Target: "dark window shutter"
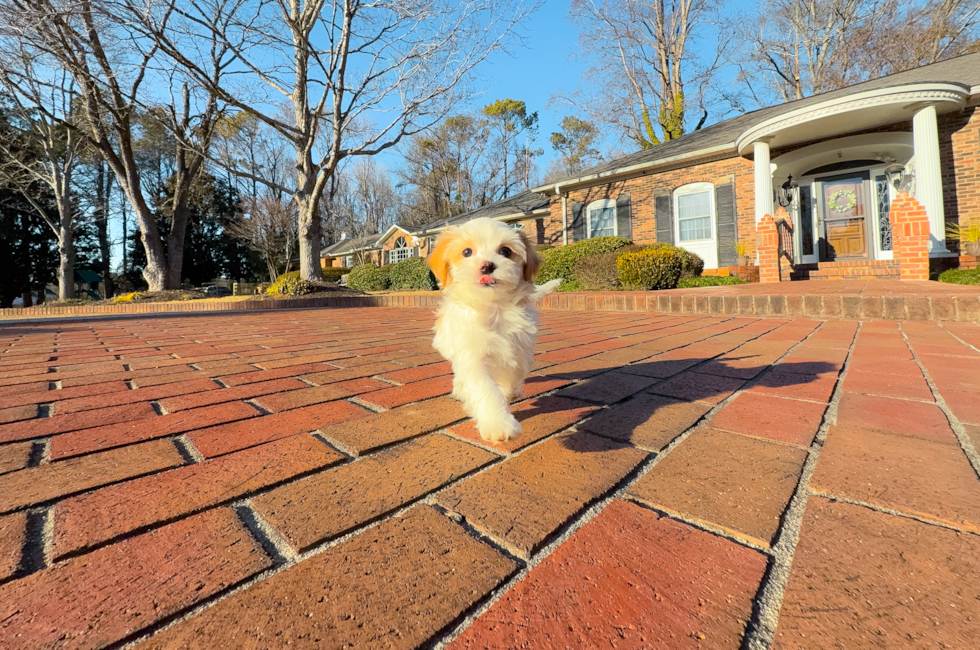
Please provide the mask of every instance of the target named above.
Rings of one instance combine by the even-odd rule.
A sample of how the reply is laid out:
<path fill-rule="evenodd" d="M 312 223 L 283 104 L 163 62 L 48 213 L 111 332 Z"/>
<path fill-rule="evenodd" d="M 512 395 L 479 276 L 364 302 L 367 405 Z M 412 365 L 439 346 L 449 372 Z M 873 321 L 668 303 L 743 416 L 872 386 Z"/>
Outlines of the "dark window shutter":
<path fill-rule="evenodd" d="M 572 220 L 573 242 L 577 242 L 582 241 L 588 238 L 587 231 L 586 216 L 584 212 L 584 206 L 581 202 L 576 202 L 571 205 L 572 215 Z"/>
<path fill-rule="evenodd" d="M 656 196 L 655 203 L 656 236 L 658 243 L 674 243 L 674 234 L 672 208 L 672 199 L 671 195 Z"/>
<path fill-rule="evenodd" d="M 733 248 L 733 242 L 737 241 L 737 220 L 736 216 L 734 188 L 733 183 L 715 186 L 715 210 L 718 256 L 718 262 L 720 267 L 736 265 L 737 257 Z"/>
<path fill-rule="evenodd" d="M 618 236 L 633 240 L 632 239 L 631 214 L 631 201 L 629 193 L 624 193 L 619 195 L 616 201 L 616 212 Z"/>

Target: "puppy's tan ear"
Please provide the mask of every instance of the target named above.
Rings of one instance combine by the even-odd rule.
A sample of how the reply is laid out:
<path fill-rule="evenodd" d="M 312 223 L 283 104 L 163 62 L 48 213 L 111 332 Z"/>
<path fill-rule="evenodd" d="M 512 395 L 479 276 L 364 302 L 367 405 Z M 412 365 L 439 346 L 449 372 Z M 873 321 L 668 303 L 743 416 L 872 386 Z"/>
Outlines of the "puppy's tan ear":
<path fill-rule="evenodd" d="M 437 240 L 433 249 L 427 259 L 427 263 L 443 289 L 447 287 L 452 281 L 450 270 L 450 250 L 454 241 L 459 237 L 455 229 L 451 228 L 443 232 Z"/>
<path fill-rule="evenodd" d="M 525 281 L 533 283 L 534 280 L 538 273 L 541 262 L 542 261 L 536 250 L 523 230 L 518 230 L 517 233 L 525 247 L 526 259 L 523 269 L 523 277 Z"/>

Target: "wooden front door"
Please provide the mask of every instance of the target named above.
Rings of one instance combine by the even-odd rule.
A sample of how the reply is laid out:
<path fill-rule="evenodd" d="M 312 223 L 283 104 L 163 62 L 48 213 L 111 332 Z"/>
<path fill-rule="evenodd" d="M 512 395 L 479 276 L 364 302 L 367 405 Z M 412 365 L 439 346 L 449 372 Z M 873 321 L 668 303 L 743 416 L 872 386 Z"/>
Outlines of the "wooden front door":
<path fill-rule="evenodd" d="M 869 241 L 867 217 L 872 211 L 868 201 L 867 186 L 870 178 L 866 172 L 818 179 L 821 221 L 822 221 L 821 256 L 823 261 L 833 261 L 839 259 L 869 259 L 873 257 Z"/>

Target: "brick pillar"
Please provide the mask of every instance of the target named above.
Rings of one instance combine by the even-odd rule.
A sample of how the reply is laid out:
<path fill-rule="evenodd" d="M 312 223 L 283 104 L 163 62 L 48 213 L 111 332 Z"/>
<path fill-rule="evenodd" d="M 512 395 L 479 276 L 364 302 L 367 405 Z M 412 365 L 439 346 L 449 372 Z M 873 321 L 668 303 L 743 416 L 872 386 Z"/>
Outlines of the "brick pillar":
<path fill-rule="evenodd" d="M 929 280 L 929 255 L 930 223 L 926 208 L 906 192 L 900 191 L 891 204 L 889 215 L 892 229 L 893 257 L 900 264 L 900 276 L 902 280 Z"/>
<path fill-rule="evenodd" d="M 756 245 L 758 254 L 760 283 L 778 283 L 780 279 L 778 252 L 778 235 L 776 223 L 771 215 L 765 214 L 756 225 Z"/>

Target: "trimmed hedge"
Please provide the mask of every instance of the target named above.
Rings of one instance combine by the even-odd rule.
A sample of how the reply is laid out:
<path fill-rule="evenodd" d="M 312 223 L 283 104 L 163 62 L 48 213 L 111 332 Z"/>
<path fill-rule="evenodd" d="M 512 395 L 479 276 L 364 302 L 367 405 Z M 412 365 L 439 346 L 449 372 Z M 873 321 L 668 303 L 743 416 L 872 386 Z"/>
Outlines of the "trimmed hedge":
<path fill-rule="evenodd" d="M 700 276 L 702 277 L 686 278 L 679 279 L 678 288 L 690 288 L 714 286 L 721 286 L 746 284 L 746 281 L 741 278 L 734 276 Z"/>
<path fill-rule="evenodd" d="M 437 290 L 437 280 L 422 257 L 412 257 L 384 268 L 389 268 L 390 288 L 397 290 L 413 289 L 418 290 Z"/>
<path fill-rule="evenodd" d="M 676 247 L 668 245 L 658 245 L 637 252 L 627 253 L 619 257 L 617 261 L 618 277 L 620 284 L 627 289 L 649 290 L 671 289 L 676 287 L 681 275 L 683 263 L 682 257 Z"/>
<path fill-rule="evenodd" d="M 980 285 L 980 269 L 950 269 L 939 275 L 938 279 L 940 282 L 967 285 Z"/>
<path fill-rule="evenodd" d="M 349 272 L 347 280 L 347 286 L 354 289 L 364 291 L 378 291 L 388 289 L 391 284 L 391 279 L 389 273 L 391 266 L 379 267 L 369 263 L 355 267 Z"/>
<path fill-rule="evenodd" d="M 692 278 L 699 277 L 703 271 L 704 265 L 703 259 L 699 256 L 683 248 L 667 243 L 656 243 L 646 247 L 652 249 L 661 249 L 668 248 L 676 252 L 681 258 L 682 263 L 681 278 Z"/>
<path fill-rule="evenodd" d="M 272 295 L 304 295 L 314 292 L 316 288 L 314 284 L 301 278 L 300 271 L 295 271 L 280 275 L 272 285 L 267 290 L 267 294 Z"/>
<path fill-rule="evenodd" d="M 607 291 L 620 289 L 617 264 L 618 258 L 624 254 L 643 250 L 644 247 L 635 244 L 626 246 L 612 252 L 586 256 L 576 261 L 573 273 L 578 285 L 578 290 L 593 291 Z"/>
<path fill-rule="evenodd" d="M 342 267 L 326 267 L 321 269 L 322 276 L 323 280 L 334 283 L 338 283 L 342 275 L 349 273 L 351 269 Z"/>
<path fill-rule="evenodd" d="M 555 279 L 561 279 L 566 280 L 558 291 L 569 291 L 570 281 L 575 280 L 574 265 L 581 257 L 611 252 L 631 244 L 630 240 L 620 237 L 597 237 L 541 252 L 543 262 L 536 282 L 540 284 Z"/>

